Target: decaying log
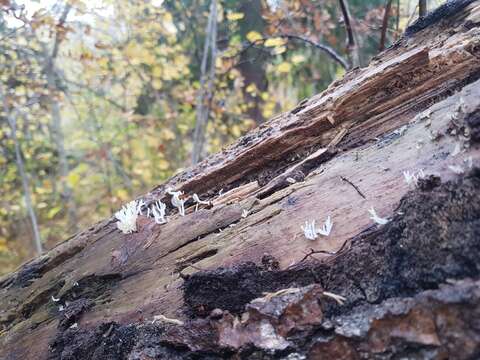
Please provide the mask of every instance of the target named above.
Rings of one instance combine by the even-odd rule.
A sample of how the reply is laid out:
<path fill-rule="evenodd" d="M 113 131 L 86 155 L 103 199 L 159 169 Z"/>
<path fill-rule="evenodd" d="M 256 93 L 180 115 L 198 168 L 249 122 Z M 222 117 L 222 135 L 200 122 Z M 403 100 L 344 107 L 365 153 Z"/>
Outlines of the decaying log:
<path fill-rule="evenodd" d="M 169 222 L 161 226 L 142 214 L 137 221 L 138 232 L 121 234 L 112 218 L 96 224 L 0 279 L 0 359 L 209 359 L 232 358 L 265 359 L 457 358 L 468 359 L 480 357 L 479 301 L 480 211 L 480 108 L 480 1 L 460 1 L 447 6 L 416 23 L 399 42 L 379 55 L 368 67 L 351 71 L 320 94 L 300 103 L 296 108 L 273 119 L 240 139 L 237 143 L 169 180 L 141 198 L 148 204 L 160 199 L 167 203 Z M 169 187 L 211 202 L 195 212 L 193 200 L 187 201 L 187 214 L 182 218 L 170 204 Z M 334 223 L 331 235 L 313 241 L 306 239 L 300 225 L 314 219 L 321 224 L 329 215 Z M 371 207 L 389 223 L 382 225 L 373 224 L 368 212 Z M 404 172 L 418 174 L 424 172 L 417 184 L 406 184 Z"/>

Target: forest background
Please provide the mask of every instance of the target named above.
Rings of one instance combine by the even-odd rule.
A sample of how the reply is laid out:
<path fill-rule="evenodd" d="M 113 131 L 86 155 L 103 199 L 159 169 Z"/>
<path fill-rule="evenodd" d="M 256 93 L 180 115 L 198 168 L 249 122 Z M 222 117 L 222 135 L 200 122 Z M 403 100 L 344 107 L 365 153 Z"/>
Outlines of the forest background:
<path fill-rule="evenodd" d="M 431 10 L 442 1 L 388 0 L 142 0 L 24 0 L 0 0 L 0 275 L 12 270 L 24 261 L 54 246 L 83 228 L 117 211 L 122 205 L 211 153 L 218 151 L 269 118 L 293 107 L 301 100 L 325 89 L 349 69 L 367 64 L 369 60 L 398 39 L 406 27 L 417 18 L 424 5 Z"/>

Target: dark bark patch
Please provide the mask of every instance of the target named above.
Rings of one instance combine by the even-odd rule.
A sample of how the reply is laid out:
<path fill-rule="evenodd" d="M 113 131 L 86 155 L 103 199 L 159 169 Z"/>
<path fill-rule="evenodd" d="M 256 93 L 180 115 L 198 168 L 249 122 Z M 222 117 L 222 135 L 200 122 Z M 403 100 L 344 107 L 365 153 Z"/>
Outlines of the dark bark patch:
<path fill-rule="evenodd" d="M 66 305 L 62 314 L 62 318 L 59 323 L 59 329 L 66 329 L 72 325 L 79 320 L 82 314 L 91 308 L 94 304 L 93 300 L 87 299 L 78 299 Z"/>
<path fill-rule="evenodd" d="M 428 27 L 438 23 L 443 20 L 447 19 L 453 16 L 462 10 L 476 0 L 447 0 L 446 2 L 433 11 L 429 13 L 424 17 L 421 17 L 417 20 L 405 30 L 405 36 L 411 36 L 424 29 Z"/>
<path fill-rule="evenodd" d="M 465 119 L 466 124 L 467 124 L 470 130 L 470 139 L 472 143 L 476 143 L 480 142 L 480 108 L 478 108 L 474 111 L 467 115 Z"/>

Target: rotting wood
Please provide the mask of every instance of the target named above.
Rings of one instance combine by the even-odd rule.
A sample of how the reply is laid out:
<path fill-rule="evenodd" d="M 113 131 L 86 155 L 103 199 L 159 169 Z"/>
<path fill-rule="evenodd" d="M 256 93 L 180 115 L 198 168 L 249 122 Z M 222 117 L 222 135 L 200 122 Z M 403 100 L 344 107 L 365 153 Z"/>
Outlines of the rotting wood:
<path fill-rule="evenodd" d="M 162 199 L 170 205 L 170 197 L 165 195 L 165 189 L 174 188 L 213 202 L 214 206 L 180 216 L 169 208 L 169 223 L 159 226 L 145 216 L 140 216 L 137 233 L 126 235 L 119 233 L 113 219 L 106 220 L 77 235 L 0 280 L 0 346 L 8 359 L 44 359 L 51 355 L 49 344 L 56 339 L 63 341 L 68 334 L 94 334 L 103 339 L 117 340 L 121 328 L 124 341 L 137 330 L 136 324 L 150 323 L 158 313 L 170 319 L 188 320 L 184 300 L 184 279 L 193 277 L 203 269 L 212 270 L 222 266 L 227 268 L 250 261 L 260 265 L 265 254 L 277 259 L 280 270 L 292 269 L 312 250 L 327 254 L 316 254 L 318 260 L 327 264 L 342 257 L 327 255 L 345 247 L 342 254 L 351 254 L 354 248 L 350 242 L 374 227 L 366 212 L 372 206 L 383 216 L 392 218 L 400 200 L 413 189 L 404 182 L 403 172 L 423 169 L 427 175 L 436 174 L 444 182 L 462 177 L 452 172 L 448 166 L 461 166 L 467 172 L 470 159 L 474 166 L 480 163 L 477 114 L 480 108 L 480 56 L 479 1 L 474 1 L 457 15 L 405 37 L 364 68 L 347 73 L 345 78 L 334 83 L 323 93 L 304 102 L 299 109 L 279 116 L 244 137 L 229 148 L 180 174 L 143 197 L 149 202 Z M 335 287 L 335 278 L 328 283 L 321 275 L 314 272 L 309 277 L 311 282 L 323 281 L 333 293 L 343 296 L 351 290 L 345 306 L 355 306 L 353 299 L 374 298 L 375 293 L 360 284 L 355 276 L 343 279 L 348 288 Z M 304 238 L 300 226 L 307 220 L 323 221 L 330 215 L 334 223 L 333 234 L 313 242 Z M 313 164 L 304 178 L 265 195 L 264 191 L 278 177 L 298 165 L 303 166 L 309 157 Z M 64 317 L 62 309 L 79 300 L 72 308 L 65 326 L 73 321 L 79 327 L 61 332 L 59 325 Z M 342 346 L 349 351 L 353 343 L 331 335 L 341 343 L 325 342 L 314 346 Z M 323 151 L 337 136 L 339 140 L 330 159 L 322 158 Z M 360 188 L 365 197 L 361 197 L 351 185 L 341 180 L 342 176 L 351 180 Z M 461 154 L 451 155 L 457 144 L 461 144 Z M 217 198 L 221 188 L 226 195 Z"/>

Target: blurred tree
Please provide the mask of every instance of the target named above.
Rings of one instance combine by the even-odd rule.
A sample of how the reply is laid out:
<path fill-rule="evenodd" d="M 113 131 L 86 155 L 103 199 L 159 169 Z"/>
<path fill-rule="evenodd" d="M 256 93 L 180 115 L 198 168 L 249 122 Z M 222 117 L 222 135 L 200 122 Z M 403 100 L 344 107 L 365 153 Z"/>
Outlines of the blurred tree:
<path fill-rule="evenodd" d="M 418 1 L 352 0 L 291 1 L 279 0 L 129 0 L 85 2 L 81 0 L 60 0 L 55 3 L 29 0 L 0 0 L 0 84 L 2 91 L 0 122 L 0 273 L 8 270 L 43 247 L 49 248 L 70 233 L 112 213 L 128 200 L 167 178 L 187 165 L 223 148 L 256 125 L 278 113 L 292 107 L 300 100 L 324 89 L 350 67 L 363 64 L 394 41 L 418 10 Z M 34 226 L 23 226 L 27 221 Z"/>

